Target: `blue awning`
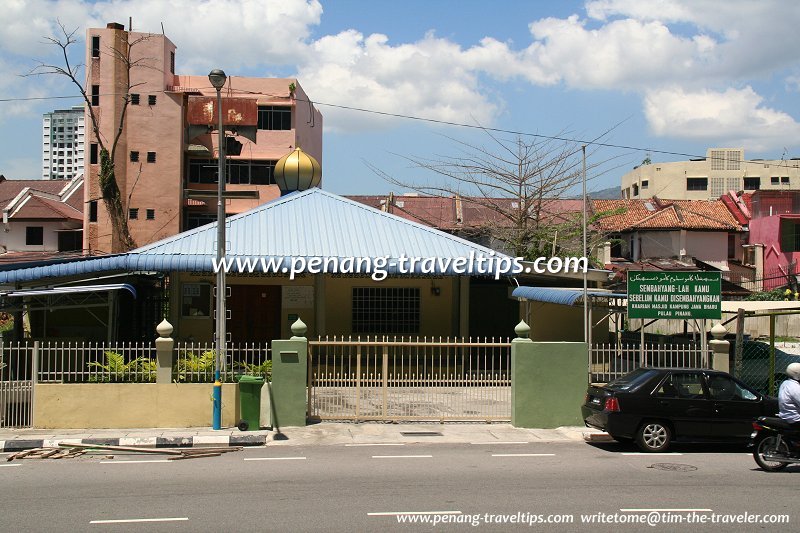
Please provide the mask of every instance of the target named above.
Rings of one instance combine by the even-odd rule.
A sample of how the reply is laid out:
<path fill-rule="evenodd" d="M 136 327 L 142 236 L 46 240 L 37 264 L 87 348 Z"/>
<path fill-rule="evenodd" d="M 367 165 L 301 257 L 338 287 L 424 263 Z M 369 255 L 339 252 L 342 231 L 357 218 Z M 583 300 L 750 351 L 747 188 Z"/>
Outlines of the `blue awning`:
<path fill-rule="evenodd" d="M 583 293 L 583 289 L 567 288 L 537 287 L 521 286 L 512 291 L 512 296 L 527 300 L 572 306 L 577 302 L 582 302 Z M 608 298 L 620 298 L 627 299 L 627 293 L 615 293 L 591 289 L 587 291 L 587 295 L 591 298 L 603 297 Z"/>
<path fill-rule="evenodd" d="M 116 290 L 128 290 L 136 299 L 137 295 L 135 288 L 131 284 L 123 283 L 121 284 L 106 284 L 79 286 L 65 286 L 49 288 L 32 289 L 24 290 L 17 290 L 1 293 L 5 297 L 45 296 L 60 294 L 68 294 L 98 292 L 104 292 Z"/>

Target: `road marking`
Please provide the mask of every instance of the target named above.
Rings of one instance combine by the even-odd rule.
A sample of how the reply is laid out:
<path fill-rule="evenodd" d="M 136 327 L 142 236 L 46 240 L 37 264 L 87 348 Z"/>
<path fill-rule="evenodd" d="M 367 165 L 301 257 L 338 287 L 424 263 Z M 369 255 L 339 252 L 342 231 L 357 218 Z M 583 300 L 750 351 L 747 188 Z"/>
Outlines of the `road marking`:
<path fill-rule="evenodd" d="M 379 512 L 367 513 L 368 516 L 393 516 L 416 515 L 457 515 L 464 514 L 460 511 L 417 511 L 415 512 Z"/>
<path fill-rule="evenodd" d="M 165 459 L 160 460 L 102 460 L 99 464 L 130 464 L 153 463 L 171 463 L 175 462 Z"/>
<path fill-rule="evenodd" d="M 532 453 L 530 454 L 492 454 L 491 457 L 535 457 L 556 456 L 552 453 Z"/>
<path fill-rule="evenodd" d="M 258 461 L 279 460 L 306 460 L 306 457 L 261 457 L 259 458 L 245 458 L 244 461 Z"/>
<path fill-rule="evenodd" d="M 653 508 L 651 509 L 620 509 L 621 512 L 713 512 L 713 509 L 687 509 L 679 508 L 675 509 L 659 508 Z"/>
<path fill-rule="evenodd" d="M 474 445 L 485 445 L 498 444 L 502 445 L 519 444 L 529 444 L 529 441 L 488 441 L 484 442 L 473 442 L 469 444 Z"/>
<path fill-rule="evenodd" d="M 345 444 L 346 447 L 352 447 L 373 446 L 404 446 L 406 443 L 352 443 L 350 444 Z"/>
<path fill-rule="evenodd" d="M 372 458 L 380 459 L 385 458 L 432 458 L 432 455 L 387 455 L 385 456 L 372 456 Z"/>
<path fill-rule="evenodd" d="M 22 465 L 20 464 L 6 464 L 4 465 L 0 465 L 0 467 L 17 467 Z"/>
<path fill-rule="evenodd" d="M 104 524 L 127 523 L 157 522 L 164 522 L 185 521 L 189 521 L 188 517 L 175 517 L 171 518 L 154 518 L 132 519 L 101 520 L 96 520 L 90 521 L 90 524 Z"/>
<path fill-rule="evenodd" d="M 639 452 L 622 452 L 621 455 L 632 456 L 679 456 L 684 455 L 681 453 L 671 452 L 661 453 Z"/>

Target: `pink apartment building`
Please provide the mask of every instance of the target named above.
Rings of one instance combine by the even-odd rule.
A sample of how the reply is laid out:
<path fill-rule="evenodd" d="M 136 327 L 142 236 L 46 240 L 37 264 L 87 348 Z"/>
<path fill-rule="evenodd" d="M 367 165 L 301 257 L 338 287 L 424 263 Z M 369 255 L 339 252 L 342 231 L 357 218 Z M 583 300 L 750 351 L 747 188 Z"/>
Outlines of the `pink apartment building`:
<path fill-rule="evenodd" d="M 109 23 L 106 28 L 91 28 L 86 33 L 87 92 L 99 120 L 100 134 L 109 148 L 119 125 L 126 96 L 127 65 L 118 55 L 130 46 L 131 59 L 129 101 L 115 158 L 116 174 L 132 237 L 141 246 L 216 220 L 216 199 L 192 198 L 198 190 L 216 191 L 218 158 L 217 133 L 197 126 L 196 111 L 203 103 L 216 104 L 216 92 L 206 75 L 180 75 L 175 72 L 176 46 L 164 35 L 126 31 L 121 24 Z M 241 99 L 249 100 L 245 120 L 255 124 L 253 130 L 255 142 L 239 134 L 234 137 L 242 144 L 241 155 L 228 155 L 226 175 L 227 190 L 257 191 L 257 199 L 226 199 L 226 211 L 228 215 L 242 212 L 281 196 L 273 175 L 275 162 L 298 147 L 322 163 L 322 115 L 312 106 L 297 79 L 238 77 L 227 71 L 228 78 L 222 90 L 223 110 Z M 87 153 L 85 171 L 84 249 L 94 253 L 111 253 L 123 251 L 113 237 L 97 181 L 99 169 L 99 150 L 87 110 L 86 123 Z"/>

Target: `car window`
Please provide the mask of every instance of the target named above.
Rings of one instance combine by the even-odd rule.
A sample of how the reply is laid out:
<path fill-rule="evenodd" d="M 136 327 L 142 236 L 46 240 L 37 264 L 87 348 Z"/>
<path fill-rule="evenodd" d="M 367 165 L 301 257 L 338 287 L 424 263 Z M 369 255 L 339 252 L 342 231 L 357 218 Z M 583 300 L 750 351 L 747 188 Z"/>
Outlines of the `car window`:
<path fill-rule="evenodd" d="M 668 376 L 656 390 L 654 394 L 659 397 L 680 398 L 692 399 L 705 398 L 702 383 L 702 374 L 698 373 L 683 373 L 679 374 L 672 374 Z"/>
<path fill-rule="evenodd" d="M 610 382 L 606 386 L 607 389 L 623 391 L 633 391 L 657 375 L 657 371 L 651 369 L 639 368 Z"/>
<path fill-rule="evenodd" d="M 711 375 L 708 380 L 709 392 L 712 399 L 717 400 L 758 400 L 755 394 L 741 386 L 732 379 L 726 376 L 716 375 Z"/>

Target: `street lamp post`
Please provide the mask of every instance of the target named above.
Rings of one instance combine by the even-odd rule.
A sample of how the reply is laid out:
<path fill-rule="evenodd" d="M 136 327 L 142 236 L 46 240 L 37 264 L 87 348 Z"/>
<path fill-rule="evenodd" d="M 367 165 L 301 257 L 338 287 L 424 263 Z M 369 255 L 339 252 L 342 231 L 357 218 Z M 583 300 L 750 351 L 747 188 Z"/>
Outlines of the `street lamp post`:
<path fill-rule="evenodd" d="M 213 407 L 212 426 L 214 430 L 221 430 L 222 412 L 221 408 L 222 402 L 221 363 L 225 357 L 226 339 L 226 274 L 224 268 L 219 268 L 216 274 L 216 322 L 215 345 L 215 379 L 213 391 Z M 225 181 L 225 135 L 223 121 L 223 112 L 221 102 L 221 90 L 226 81 L 226 75 L 221 69 L 213 69 L 207 77 L 217 92 L 218 128 L 218 184 L 217 207 L 217 264 L 221 265 L 226 252 L 225 229 L 225 207 L 224 203 Z"/>

